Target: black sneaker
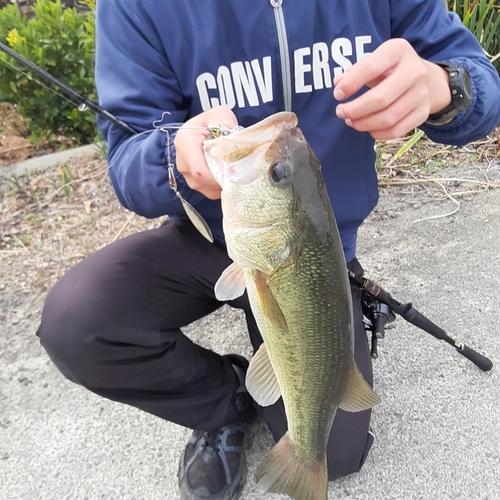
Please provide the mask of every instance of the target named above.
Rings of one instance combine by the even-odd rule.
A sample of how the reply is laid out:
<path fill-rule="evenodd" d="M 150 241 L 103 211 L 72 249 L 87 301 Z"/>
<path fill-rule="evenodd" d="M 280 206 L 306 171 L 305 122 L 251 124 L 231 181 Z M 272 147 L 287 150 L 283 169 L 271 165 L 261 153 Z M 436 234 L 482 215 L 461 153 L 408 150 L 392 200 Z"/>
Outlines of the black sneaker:
<path fill-rule="evenodd" d="M 178 474 L 182 500 L 234 500 L 238 498 L 245 483 L 247 475 L 247 466 L 244 445 L 244 436 L 249 423 L 255 418 L 256 413 L 252 403 L 252 399 L 244 387 L 244 374 L 248 367 L 248 362 L 245 358 L 235 355 L 227 355 L 231 362 L 239 368 L 238 372 L 242 385 L 235 395 L 234 406 L 240 417 L 237 421 L 227 424 L 220 428 L 212 431 L 195 430 L 191 435 L 180 463 Z"/>
<path fill-rule="evenodd" d="M 245 483 L 247 474 L 247 468 L 245 452 L 243 446 L 245 428 L 239 423 L 235 424 L 228 424 L 215 431 L 194 431 L 189 440 L 179 470 L 179 485 L 181 489 L 181 500 L 232 500 L 238 498 Z"/>

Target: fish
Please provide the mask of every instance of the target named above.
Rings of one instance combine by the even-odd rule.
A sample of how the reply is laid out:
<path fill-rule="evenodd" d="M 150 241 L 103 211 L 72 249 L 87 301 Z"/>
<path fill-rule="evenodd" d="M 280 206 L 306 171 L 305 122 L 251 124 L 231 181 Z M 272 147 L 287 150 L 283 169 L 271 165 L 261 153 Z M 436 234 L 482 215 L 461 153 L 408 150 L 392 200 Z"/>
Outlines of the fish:
<path fill-rule="evenodd" d="M 272 405 L 282 396 L 289 429 L 261 461 L 255 476 L 257 484 L 267 492 L 285 494 L 296 500 L 327 500 L 328 482 L 326 448 L 331 428 L 338 408 L 350 412 L 366 410 L 378 404 L 380 399 L 363 377 L 354 359 L 353 305 L 345 257 L 337 224 L 321 170 L 321 164 L 298 125 L 298 118 L 294 112 L 278 112 L 250 126 L 226 135 L 205 139 L 203 147 L 208 167 L 221 188 L 222 225 L 228 254 L 232 262 L 222 273 L 215 285 L 215 294 L 219 301 L 233 300 L 247 292 L 251 308 L 261 334 L 263 342 L 251 359 L 246 376 L 247 391 L 260 406 Z"/>

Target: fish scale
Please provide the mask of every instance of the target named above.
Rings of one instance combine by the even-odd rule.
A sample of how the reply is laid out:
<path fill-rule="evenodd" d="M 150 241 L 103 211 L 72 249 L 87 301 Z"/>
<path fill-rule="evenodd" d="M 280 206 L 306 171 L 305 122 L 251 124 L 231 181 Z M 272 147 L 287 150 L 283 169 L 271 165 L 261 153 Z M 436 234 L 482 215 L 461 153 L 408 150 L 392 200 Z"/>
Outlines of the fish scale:
<path fill-rule="evenodd" d="M 289 331 L 287 338 L 280 337 L 273 343 L 264 338 L 272 362 L 274 358 L 283 359 L 281 370 L 289 372 L 283 378 L 282 392 L 288 403 L 288 415 L 290 423 L 290 434 L 298 456 L 303 453 L 305 459 L 309 454 L 309 450 L 315 450 L 315 455 L 324 454 L 326 445 L 324 434 L 320 429 L 330 429 L 336 409 L 331 403 L 341 401 L 345 388 L 344 376 L 352 347 L 352 340 L 349 327 L 350 322 L 348 306 L 341 304 L 341 297 L 351 297 L 345 283 L 338 279 L 341 270 L 331 265 L 336 260 L 332 250 L 337 246 L 330 245 L 323 247 L 314 244 L 303 249 L 299 262 L 276 272 L 268 283 L 287 320 Z M 297 351 L 293 362 L 280 352 Z M 309 237 L 309 242 L 315 242 Z M 325 401 L 330 403 L 327 407 Z"/>

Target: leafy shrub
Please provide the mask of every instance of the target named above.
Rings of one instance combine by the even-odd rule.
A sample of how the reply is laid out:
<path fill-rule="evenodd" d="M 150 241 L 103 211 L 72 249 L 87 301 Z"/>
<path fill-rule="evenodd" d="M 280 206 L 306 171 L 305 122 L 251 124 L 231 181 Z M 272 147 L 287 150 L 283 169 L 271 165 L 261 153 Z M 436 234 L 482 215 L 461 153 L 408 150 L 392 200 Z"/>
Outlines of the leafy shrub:
<path fill-rule="evenodd" d="M 97 100 L 94 78 L 94 9 L 95 0 L 85 1 L 91 11 L 81 13 L 74 8 L 64 8 L 60 0 L 35 0 L 30 17 L 21 14 L 16 4 L 11 4 L 0 11 L 0 40 L 19 54 L 42 68 L 62 82 L 93 100 Z M 35 143 L 42 140 L 51 141 L 57 136 L 61 135 L 77 144 L 92 142 L 98 134 L 95 121 L 95 115 L 91 112 L 79 112 L 75 103 L 69 102 L 62 97 L 62 91 L 55 86 L 56 94 L 44 87 L 39 82 L 49 85 L 46 81 L 30 72 L 4 53 L 0 53 L 0 100 L 16 104 L 21 115 L 28 119 L 31 133 L 30 140 Z"/>
<path fill-rule="evenodd" d="M 448 9 L 458 14 L 465 26 L 472 31 L 499 72 L 500 72 L 500 2 L 497 0 L 447 0 Z"/>
<path fill-rule="evenodd" d="M 13 3 L 16 3 L 21 11 L 27 12 L 31 12 L 31 8 L 36 2 L 36 0 L 0 0 L 0 8 L 5 7 Z M 88 10 L 88 6 L 84 4 L 84 0 L 61 0 L 63 7 L 75 7 L 84 10 Z"/>

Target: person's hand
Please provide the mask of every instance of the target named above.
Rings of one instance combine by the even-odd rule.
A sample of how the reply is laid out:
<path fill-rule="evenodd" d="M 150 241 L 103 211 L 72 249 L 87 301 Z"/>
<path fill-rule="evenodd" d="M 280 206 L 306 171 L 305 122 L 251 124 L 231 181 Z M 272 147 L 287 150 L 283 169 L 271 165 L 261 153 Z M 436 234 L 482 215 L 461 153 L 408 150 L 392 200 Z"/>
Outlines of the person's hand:
<path fill-rule="evenodd" d="M 443 68 L 420 58 L 411 45 L 405 39 L 392 39 L 382 44 L 372 53 L 365 56 L 334 79 L 334 96 L 339 102 L 349 98 L 364 86 L 371 87 L 364 94 L 349 102 L 337 105 L 336 113 L 339 118 L 344 119 L 347 125 L 359 131 L 369 132 L 375 140 L 384 140 L 398 138 L 424 123 L 429 115 L 441 111 L 451 102 L 448 74 Z"/>
<path fill-rule="evenodd" d="M 235 115 L 229 108 L 221 106 L 205 111 L 185 122 L 178 131 L 174 140 L 174 146 L 176 150 L 176 165 L 177 169 L 184 177 L 189 187 L 203 194 L 208 198 L 213 200 L 221 198 L 221 187 L 214 179 L 207 165 L 203 150 L 203 142 L 210 134 L 210 131 L 201 129 L 215 124 L 224 126 L 233 129 L 237 124 L 237 119 Z"/>

